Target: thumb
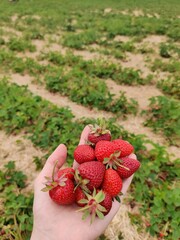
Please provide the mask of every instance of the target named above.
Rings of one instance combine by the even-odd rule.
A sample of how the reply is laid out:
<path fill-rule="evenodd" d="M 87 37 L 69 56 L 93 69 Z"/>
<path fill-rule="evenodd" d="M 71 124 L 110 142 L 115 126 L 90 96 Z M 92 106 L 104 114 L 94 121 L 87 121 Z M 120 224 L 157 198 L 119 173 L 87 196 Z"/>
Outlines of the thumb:
<path fill-rule="evenodd" d="M 43 168 L 38 177 L 38 178 L 42 180 L 46 176 L 51 176 L 54 168 L 54 166 L 56 163 L 57 161 L 57 167 L 56 165 L 55 173 L 57 172 L 59 168 L 61 168 L 65 161 L 66 161 L 67 155 L 67 149 L 65 145 L 64 144 L 60 144 L 55 150 L 49 157 L 46 162 Z"/>

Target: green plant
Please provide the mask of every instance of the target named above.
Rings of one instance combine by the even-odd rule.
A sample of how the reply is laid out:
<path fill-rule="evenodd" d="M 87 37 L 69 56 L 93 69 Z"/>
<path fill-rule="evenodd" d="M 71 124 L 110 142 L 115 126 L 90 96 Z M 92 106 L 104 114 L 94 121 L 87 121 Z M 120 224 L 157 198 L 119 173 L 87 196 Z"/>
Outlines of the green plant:
<path fill-rule="evenodd" d="M 14 51 L 23 52 L 26 50 L 31 51 L 29 52 L 33 52 L 37 49 L 36 48 L 30 41 L 24 39 L 18 38 L 13 37 L 15 38 L 10 38 L 10 39 L 7 44 L 10 50 Z"/>
<path fill-rule="evenodd" d="M 167 138 L 170 144 L 178 145 L 180 144 L 178 140 L 180 136 L 180 131 L 179 127 L 180 121 L 180 104 L 178 100 L 170 99 L 164 96 L 156 96 L 158 97 L 154 97 L 150 98 L 150 102 L 149 107 L 147 110 L 143 111 L 143 114 L 146 114 L 146 118 L 147 118 L 146 122 L 144 123 L 146 127 L 147 126 L 152 127 L 155 132 L 163 132 L 164 134 Z"/>
<path fill-rule="evenodd" d="M 1 234 L 2 239 L 11 239 L 28 240 L 30 237 L 32 229 L 32 208 L 33 198 L 32 194 L 26 195 L 22 193 L 22 189 L 25 188 L 27 178 L 22 171 L 17 171 L 15 168 L 15 164 L 12 160 L 5 165 L 3 170 L 0 170 L 0 198 L 3 199 L 1 203 L 2 205 L 0 210 L 1 212 L 0 227 L 1 233 L 3 232 L 4 234 Z"/>
<path fill-rule="evenodd" d="M 173 97 L 179 99 L 180 101 L 180 77 L 178 76 L 173 77 L 175 78 L 171 77 L 167 78 L 168 79 L 163 79 L 159 81 L 158 80 L 157 87 L 159 88 L 166 94 L 173 96 Z"/>
<path fill-rule="evenodd" d="M 94 31 L 96 30 L 88 30 L 87 31 L 75 34 L 68 34 L 64 36 L 64 38 L 63 45 L 72 48 L 81 49 L 86 45 L 88 45 L 96 42 L 99 36 L 98 32 Z"/>

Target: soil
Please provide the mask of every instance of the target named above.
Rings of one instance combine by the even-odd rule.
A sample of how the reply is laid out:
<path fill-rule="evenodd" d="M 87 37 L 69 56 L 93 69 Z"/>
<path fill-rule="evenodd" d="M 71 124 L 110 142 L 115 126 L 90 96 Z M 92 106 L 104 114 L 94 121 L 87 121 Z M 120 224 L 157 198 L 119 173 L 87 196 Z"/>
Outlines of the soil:
<path fill-rule="evenodd" d="M 6 135 L 4 131 L 0 131 L 0 140 L 1 138 L 0 145 L 0 168 L 3 169 L 3 166 L 9 162 L 10 161 L 15 161 L 16 167 L 19 170 L 23 171 L 24 174 L 28 176 L 26 191 L 32 191 L 33 187 L 33 182 L 36 177 L 38 173 L 36 170 L 35 164 L 33 162 L 33 158 L 34 156 L 41 157 L 46 154 L 34 146 L 31 141 L 25 138 L 25 134 L 23 132 L 18 134 L 19 135 Z"/>

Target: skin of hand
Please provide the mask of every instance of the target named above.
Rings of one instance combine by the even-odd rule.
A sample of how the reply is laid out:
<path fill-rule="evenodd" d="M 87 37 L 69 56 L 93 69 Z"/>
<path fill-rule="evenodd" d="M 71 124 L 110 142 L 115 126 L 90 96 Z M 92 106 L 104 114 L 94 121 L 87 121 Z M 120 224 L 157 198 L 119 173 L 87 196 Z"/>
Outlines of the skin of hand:
<path fill-rule="evenodd" d="M 58 161 L 56 171 L 62 167 L 66 160 L 67 154 L 67 150 L 65 145 L 60 144 L 56 149 L 50 156 L 46 162 L 42 170 L 36 179 L 34 185 L 34 199 L 33 210 L 34 216 L 33 229 L 31 237 L 31 240 L 93 240 L 103 233 L 113 218 L 116 214 L 121 204 L 115 200 L 113 203 L 111 211 L 109 213 L 103 220 L 96 218 L 94 222 L 90 225 L 90 220 L 88 217 L 84 222 L 82 219 L 82 213 L 75 211 L 78 209 L 77 205 L 63 206 L 58 205 L 52 201 L 49 196 L 48 192 L 42 192 L 41 190 L 44 186 L 45 176 L 51 176 L 54 166 L 55 162 Z M 88 126 L 86 126 L 83 131 L 81 135 L 80 141 L 80 145 L 85 143 L 90 130 Z M 123 181 L 123 187 L 121 192 L 125 194 L 132 180 L 133 176 Z M 77 168 L 78 164 L 74 161 L 73 167 Z M 136 159 L 136 154 L 131 154 L 130 156 Z"/>

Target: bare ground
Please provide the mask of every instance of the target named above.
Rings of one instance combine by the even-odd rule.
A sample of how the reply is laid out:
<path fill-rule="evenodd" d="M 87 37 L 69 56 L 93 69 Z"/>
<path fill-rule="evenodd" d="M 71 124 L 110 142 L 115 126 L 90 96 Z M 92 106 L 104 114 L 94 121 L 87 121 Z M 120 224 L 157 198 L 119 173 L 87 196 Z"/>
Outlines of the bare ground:
<path fill-rule="evenodd" d="M 31 141 L 25 138 L 24 139 L 25 133 L 21 133 L 15 136 L 16 135 L 6 135 L 4 131 L 0 131 L 0 164 L 1 162 L 0 167 L 2 169 L 4 165 L 8 163 L 8 161 L 15 161 L 16 166 L 18 170 L 20 170 L 24 172 L 24 174 L 28 176 L 26 191 L 32 191 L 33 187 L 33 182 L 37 175 L 38 174 L 35 168 L 35 164 L 33 162 L 33 156 L 42 157 L 46 153 L 41 151 L 33 145 Z"/>
<path fill-rule="evenodd" d="M 87 118 L 95 118 L 102 117 L 109 118 L 114 116 L 113 114 L 104 111 L 100 111 L 95 109 L 89 109 L 81 105 L 75 103 L 69 100 L 68 97 L 62 96 L 57 93 L 51 93 L 42 86 L 37 85 L 32 83 L 32 79 L 29 75 L 22 76 L 18 74 L 11 74 L 11 81 L 19 85 L 27 85 L 29 90 L 34 94 L 38 95 L 47 100 L 60 107 L 69 107 L 76 118 L 86 117 Z M 161 145 L 166 145 L 166 141 L 162 135 L 153 133 L 151 129 L 143 126 L 144 121 L 145 121 L 143 117 L 139 116 L 128 116 L 128 119 L 126 120 L 119 119 L 117 122 L 130 132 L 137 134 L 145 134 L 148 138 L 156 143 L 163 144 Z M 108 79 L 108 85 L 112 92 L 113 93 L 118 94 L 120 90 L 125 90 L 128 96 L 131 97 L 137 98 L 138 102 L 141 107 L 146 108 L 148 104 L 148 98 L 152 96 L 156 96 L 158 94 L 158 90 L 157 90 L 151 86 L 152 93 L 148 90 L 148 86 L 142 86 L 141 92 L 137 87 L 120 86 Z M 171 148 L 167 146 L 169 153 L 175 156 L 175 157 L 179 157 L 180 151 L 177 147 Z"/>

